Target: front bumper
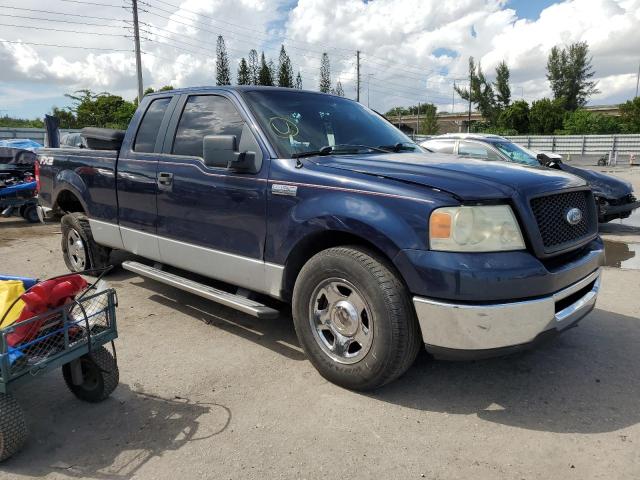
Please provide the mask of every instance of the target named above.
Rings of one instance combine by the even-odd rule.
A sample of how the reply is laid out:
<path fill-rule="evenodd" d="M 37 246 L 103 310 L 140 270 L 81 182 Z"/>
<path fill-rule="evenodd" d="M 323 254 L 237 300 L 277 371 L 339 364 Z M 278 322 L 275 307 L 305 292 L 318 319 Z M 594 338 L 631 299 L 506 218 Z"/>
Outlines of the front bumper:
<path fill-rule="evenodd" d="M 444 302 L 421 297 L 414 297 L 414 303 L 426 348 L 438 358 L 459 359 L 484 358 L 498 355 L 526 347 L 549 334 L 558 333 L 574 325 L 594 308 L 600 285 L 601 268 L 600 267 L 579 281 L 551 295 L 529 300 L 506 303 L 482 304 L 465 304 Z"/>

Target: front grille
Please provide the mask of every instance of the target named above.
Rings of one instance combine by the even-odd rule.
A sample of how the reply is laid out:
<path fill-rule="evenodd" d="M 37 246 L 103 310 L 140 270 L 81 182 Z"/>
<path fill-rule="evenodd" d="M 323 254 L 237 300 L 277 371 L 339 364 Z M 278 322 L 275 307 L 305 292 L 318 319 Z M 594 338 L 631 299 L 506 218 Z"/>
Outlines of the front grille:
<path fill-rule="evenodd" d="M 596 233 L 597 221 L 592 194 L 588 191 L 576 191 L 535 198 L 531 200 L 531 208 L 536 219 L 546 252 L 561 250 L 573 244 L 579 243 L 584 239 Z M 567 213 L 574 208 L 579 208 L 582 213 L 582 219 L 575 225 L 571 225 L 567 219 Z"/>

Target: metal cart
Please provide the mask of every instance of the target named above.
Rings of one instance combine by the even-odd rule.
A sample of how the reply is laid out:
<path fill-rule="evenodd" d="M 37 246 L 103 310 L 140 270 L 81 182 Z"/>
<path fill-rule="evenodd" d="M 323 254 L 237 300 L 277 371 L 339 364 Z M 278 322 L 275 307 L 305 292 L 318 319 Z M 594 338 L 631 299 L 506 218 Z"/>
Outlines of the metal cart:
<path fill-rule="evenodd" d="M 10 392 L 24 382 L 34 380 L 49 370 L 62 367 L 63 378 L 71 392 L 79 399 L 90 402 L 99 402 L 106 399 L 118 385 L 119 377 L 115 348 L 110 352 L 104 345 L 117 338 L 116 317 L 117 296 L 115 290 L 106 287 L 106 282 L 96 284 L 97 289 L 90 289 L 77 296 L 75 301 L 31 318 L 0 329 L 0 462 L 19 451 L 27 437 L 27 425 L 24 413 Z M 16 336 L 24 340 L 16 344 Z"/>

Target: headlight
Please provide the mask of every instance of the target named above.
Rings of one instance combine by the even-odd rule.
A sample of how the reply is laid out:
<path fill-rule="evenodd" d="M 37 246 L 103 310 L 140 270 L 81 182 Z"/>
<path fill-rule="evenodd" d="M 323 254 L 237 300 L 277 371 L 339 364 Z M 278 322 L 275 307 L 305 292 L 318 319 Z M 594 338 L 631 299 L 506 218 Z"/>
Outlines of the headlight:
<path fill-rule="evenodd" d="M 433 211 L 430 217 L 429 224 L 430 248 L 434 250 L 464 252 L 483 252 L 520 250 L 525 248 L 524 241 L 516 219 L 511 208 L 506 205 L 497 205 L 493 206 L 464 206 L 439 208 Z"/>

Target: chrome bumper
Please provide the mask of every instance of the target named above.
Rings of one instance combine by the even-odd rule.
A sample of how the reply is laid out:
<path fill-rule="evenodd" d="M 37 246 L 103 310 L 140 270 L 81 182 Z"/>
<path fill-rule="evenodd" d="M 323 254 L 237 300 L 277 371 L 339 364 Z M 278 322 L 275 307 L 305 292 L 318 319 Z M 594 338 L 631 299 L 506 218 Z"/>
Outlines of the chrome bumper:
<path fill-rule="evenodd" d="M 510 303 L 481 305 L 458 304 L 442 302 L 418 297 L 413 299 L 425 345 L 445 349 L 471 351 L 492 350 L 532 343 L 541 333 L 553 330 L 560 331 L 572 325 L 586 315 L 594 308 L 600 285 L 601 270 L 598 269 L 585 278 L 566 288 L 550 296 L 531 300 Z M 580 292 L 579 298 L 571 298 L 571 303 L 567 304 L 567 298 L 575 295 Z"/>

